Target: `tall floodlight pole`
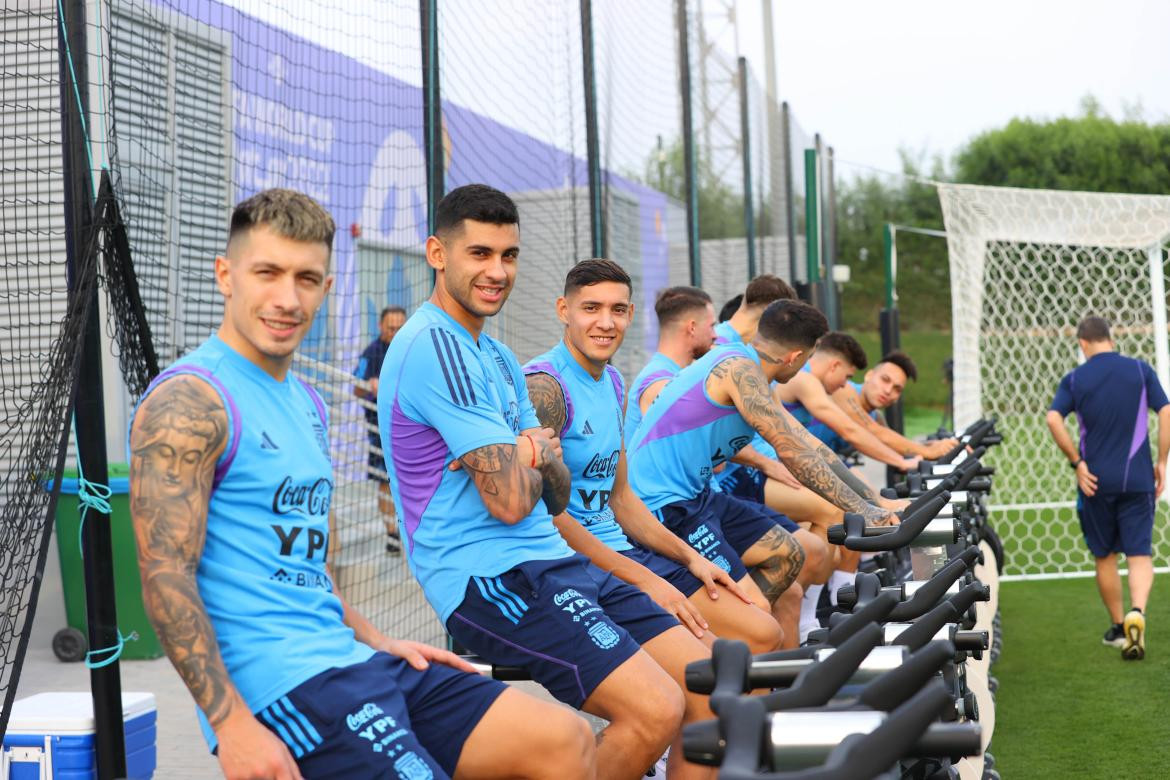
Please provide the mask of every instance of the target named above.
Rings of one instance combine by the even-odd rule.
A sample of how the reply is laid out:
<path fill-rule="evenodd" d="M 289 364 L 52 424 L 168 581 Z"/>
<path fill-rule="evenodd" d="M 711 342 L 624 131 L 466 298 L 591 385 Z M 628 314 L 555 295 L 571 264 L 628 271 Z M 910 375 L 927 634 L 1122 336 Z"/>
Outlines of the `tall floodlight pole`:
<path fill-rule="evenodd" d="M 676 21 L 679 37 L 679 73 L 682 119 L 684 178 L 687 220 L 688 252 L 691 285 L 702 287 L 702 276 L 699 231 L 697 166 L 693 123 L 689 47 L 689 29 L 687 9 L 687 0 L 676 0 Z"/>
<path fill-rule="evenodd" d="M 754 279 L 757 274 L 754 209 L 752 191 L 750 131 L 747 60 L 743 57 L 738 57 L 738 74 L 740 98 L 741 144 L 743 167 L 743 194 L 748 280 Z"/>
<path fill-rule="evenodd" d="M 794 192 L 793 160 L 790 128 L 791 116 L 788 102 L 782 102 L 781 109 L 782 151 L 784 162 L 784 217 L 789 265 L 789 278 L 794 287 L 798 278 L 798 269 L 796 223 Z"/>
<path fill-rule="evenodd" d="M 822 155 L 824 171 L 822 192 L 823 196 L 822 215 L 824 278 L 825 312 L 832 328 L 838 331 L 841 327 L 841 303 L 834 272 L 836 261 L 836 209 L 834 171 L 834 155 L 832 147 L 827 147 L 826 153 Z"/>

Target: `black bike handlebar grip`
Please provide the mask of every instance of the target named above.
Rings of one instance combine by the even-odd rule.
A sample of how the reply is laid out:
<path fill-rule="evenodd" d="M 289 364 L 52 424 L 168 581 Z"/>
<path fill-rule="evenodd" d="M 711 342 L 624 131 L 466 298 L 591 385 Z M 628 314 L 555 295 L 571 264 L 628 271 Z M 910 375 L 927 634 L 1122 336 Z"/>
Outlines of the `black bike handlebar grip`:
<path fill-rule="evenodd" d="M 859 609 L 829 630 L 825 643 L 829 646 L 838 647 L 871 622 L 881 623 L 887 620 L 888 615 L 898 603 L 897 599 L 893 594 L 886 592 L 879 592 Z"/>
<path fill-rule="evenodd" d="M 718 722 L 718 732 L 725 742 L 722 750 L 720 778 L 737 778 L 741 780 L 754 780 L 762 763 L 761 756 L 768 733 L 766 712 L 758 697 L 744 696 L 728 702 Z M 693 760 L 687 746 L 688 733 L 695 733 L 698 723 L 683 728 L 683 742 L 684 756 L 689 760 Z"/>
<path fill-rule="evenodd" d="M 952 449 L 939 458 L 935 461 L 939 463 L 949 464 L 953 462 L 956 457 L 965 450 L 966 446 L 961 440 Z"/>
<path fill-rule="evenodd" d="M 720 731 L 720 719 L 711 719 L 684 725 L 682 730 L 683 752 L 687 761 L 701 765 L 718 767 L 723 759 L 725 750 Z M 725 714 L 729 709 L 725 708 Z"/>
<path fill-rule="evenodd" d="M 858 631 L 825 659 L 802 670 L 789 688 L 762 696 L 767 711 L 771 712 L 801 708 L 822 706 L 830 700 L 853 675 L 872 649 L 881 644 L 883 631 L 877 623 L 871 623 Z M 753 687 L 766 687 L 769 683 L 763 674 L 757 675 L 755 668 L 748 674 Z"/>
<path fill-rule="evenodd" d="M 992 446 L 1001 444 L 1003 440 L 1003 435 L 1000 433 L 993 433 L 984 436 L 981 440 L 981 443 L 987 446 Z"/>
<path fill-rule="evenodd" d="M 930 725 L 925 732 L 914 744 L 906 757 L 927 758 L 948 758 L 954 762 L 964 757 L 978 755 L 982 749 L 981 728 L 978 723 L 936 723 Z"/>
<path fill-rule="evenodd" d="M 950 493 L 944 490 L 923 504 L 908 507 L 900 525 L 896 526 L 894 531 L 877 536 L 865 536 L 859 537 L 850 532 L 843 544 L 847 549 L 864 552 L 876 552 L 893 550 L 907 545 L 915 538 L 949 501 Z M 869 533 L 872 529 L 866 528 L 863 533 Z"/>
<path fill-rule="evenodd" d="M 989 492 L 992 488 L 992 483 L 990 479 L 985 477 L 974 477 L 968 484 L 966 489 L 972 492 Z"/>
<path fill-rule="evenodd" d="M 851 594 L 848 589 L 845 593 L 847 604 L 842 604 L 839 600 L 839 606 L 854 612 L 866 605 L 882 591 L 881 581 L 876 573 L 861 572 L 855 575 Z"/>
<path fill-rule="evenodd" d="M 958 650 L 979 653 L 989 648 L 989 632 L 981 630 L 976 630 L 968 631 L 960 630 L 955 632 L 953 639 L 954 645 Z"/>
<path fill-rule="evenodd" d="M 891 644 L 907 646 L 912 650 L 916 650 L 924 646 L 931 641 L 934 637 L 946 624 L 957 622 L 962 614 L 947 600 L 936 606 L 897 636 Z"/>
<path fill-rule="evenodd" d="M 880 488 L 879 494 L 882 498 L 889 499 L 894 499 L 898 498 L 898 493 L 896 488 L 890 487 Z"/>
<path fill-rule="evenodd" d="M 969 570 L 977 563 L 984 563 L 984 556 L 982 550 L 977 546 L 969 546 L 961 552 L 950 559 L 948 563 L 953 560 L 963 560 L 967 566 Z"/>
<path fill-rule="evenodd" d="M 737 695 L 751 689 L 747 684 L 748 671 L 753 661 L 747 644 L 737 640 L 717 639 L 713 645 L 710 659 L 705 659 L 687 664 L 685 671 L 685 680 L 688 691 L 703 694 L 719 693 Z"/>
<path fill-rule="evenodd" d="M 911 620 L 921 617 L 936 606 L 950 588 L 968 568 L 962 560 L 954 560 L 944 566 L 918 589 L 910 599 L 899 604 L 891 611 L 889 618 L 894 621 Z"/>
<path fill-rule="evenodd" d="M 951 596 L 948 600 L 956 609 L 961 614 L 965 612 L 977 602 L 986 601 L 990 601 L 990 588 L 982 583 L 975 583 L 961 589 L 958 593 Z"/>
<path fill-rule="evenodd" d="M 870 708 L 889 712 L 901 704 L 914 692 L 918 690 L 946 664 L 952 661 L 956 651 L 955 645 L 947 640 L 930 642 L 913 653 L 901 666 L 882 675 L 866 685 L 859 696 L 858 703 Z"/>

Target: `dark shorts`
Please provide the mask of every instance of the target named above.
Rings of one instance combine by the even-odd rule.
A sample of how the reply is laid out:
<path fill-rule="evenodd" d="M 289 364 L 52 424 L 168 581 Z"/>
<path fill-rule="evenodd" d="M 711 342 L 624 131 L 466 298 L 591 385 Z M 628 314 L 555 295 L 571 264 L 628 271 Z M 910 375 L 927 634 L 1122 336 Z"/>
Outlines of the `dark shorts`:
<path fill-rule="evenodd" d="M 1152 551 L 1152 531 L 1155 513 L 1155 497 L 1152 492 L 1108 494 L 1100 494 L 1089 497 L 1078 491 L 1078 514 L 1082 531 L 1092 556 L 1100 558 L 1119 552 L 1128 555 L 1149 556 Z"/>
<path fill-rule="evenodd" d="M 756 468 L 741 466 L 718 478 L 719 487 L 724 493 L 730 495 L 760 504 L 765 504 L 764 486 L 767 478 Z"/>
<path fill-rule="evenodd" d="M 420 780 L 452 777 L 466 739 L 506 686 L 501 682 L 434 663 L 422 672 L 411 667 L 404 659 L 378 652 L 366 662 L 326 671 L 308 680 L 258 714 L 258 718 L 288 746 L 305 778 L 393 777 Z"/>
<path fill-rule="evenodd" d="M 639 545 L 635 544 L 631 549 L 622 551 L 621 554 L 642 565 L 672 585 L 688 598 L 703 587 L 703 583 L 697 578 L 684 566 L 673 560 Z"/>
<path fill-rule="evenodd" d="M 382 476 L 388 474 L 385 460 L 383 455 L 376 452 L 371 448 L 376 447 L 380 450 L 382 445 L 379 437 L 373 434 L 369 434 L 368 437 L 371 447 L 368 451 L 368 460 L 367 479 L 388 485 L 388 476 Z"/>
<path fill-rule="evenodd" d="M 799 528 L 790 519 L 760 503 L 753 502 L 707 489 L 693 499 L 674 502 L 661 507 L 658 513 L 665 526 L 709 560 L 725 570 L 738 582 L 748 571 L 742 561 L 742 555 L 774 527 L 779 526 L 792 534 Z"/>
<path fill-rule="evenodd" d="M 586 557 L 575 555 L 551 561 L 529 561 L 492 578 L 472 577 L 468 584 L 464 600 L 447 621 L 447 630 L 457 642 L 494 664 L 522 667 L 559 700 L 577 709 L 610 674 L 650 640 L 680 623 L 641 591 L 590 564 Z"/>

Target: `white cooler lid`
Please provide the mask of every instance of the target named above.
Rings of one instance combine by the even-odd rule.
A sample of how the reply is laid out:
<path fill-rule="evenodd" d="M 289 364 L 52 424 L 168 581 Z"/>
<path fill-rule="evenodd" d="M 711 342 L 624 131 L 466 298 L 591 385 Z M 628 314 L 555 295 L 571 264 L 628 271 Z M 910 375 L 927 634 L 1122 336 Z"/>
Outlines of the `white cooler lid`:
<path fill-rule="evenodd" d="M 76 692 L 44 692 L 14 702 L 7 730 L 9 734 L 92 734 L 95 729 L 91 692 L 86 691 Z M 152 693 L 122 691 L 123 719 L 128 720 L 155 709 L 155 698 Z"/>

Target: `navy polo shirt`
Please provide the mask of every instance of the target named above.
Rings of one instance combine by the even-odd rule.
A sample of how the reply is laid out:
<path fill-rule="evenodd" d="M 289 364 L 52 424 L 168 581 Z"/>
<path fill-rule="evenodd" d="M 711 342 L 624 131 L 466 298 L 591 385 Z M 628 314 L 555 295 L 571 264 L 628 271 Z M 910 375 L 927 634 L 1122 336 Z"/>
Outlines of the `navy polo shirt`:
<path fill-rule="evenodd" d="M 1143 361 L 1121 355 L 1115 352 L 1101 352 L 1062 378 L 1050 408 L 1065 416 L 1075 411 L 1080 427 L 1080 453 L 1098 480 L 1098 493 L 1154 492 L 1153 468 L 1148 433 L 1148 409 L 1156 411 L 1170 403 L 1151 366 Z"/>

